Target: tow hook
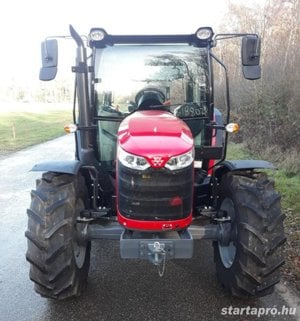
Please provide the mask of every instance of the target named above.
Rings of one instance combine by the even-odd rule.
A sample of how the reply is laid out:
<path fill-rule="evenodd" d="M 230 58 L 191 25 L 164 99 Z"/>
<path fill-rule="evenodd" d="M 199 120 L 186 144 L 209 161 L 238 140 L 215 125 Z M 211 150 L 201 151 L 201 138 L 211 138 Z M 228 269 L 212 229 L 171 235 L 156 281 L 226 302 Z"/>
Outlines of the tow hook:
<path fill-rule="evenodd" d="M 161 278 L 164 275 L 166 263 L 166 257 L 165 244 L 158 241 L 153 242 L 155 243 L 149 243 L 148 246 L 149 252 L 148 254 L 150 262 L 154 264 L 154 265 L 158 267 L 158 273 Z"/>

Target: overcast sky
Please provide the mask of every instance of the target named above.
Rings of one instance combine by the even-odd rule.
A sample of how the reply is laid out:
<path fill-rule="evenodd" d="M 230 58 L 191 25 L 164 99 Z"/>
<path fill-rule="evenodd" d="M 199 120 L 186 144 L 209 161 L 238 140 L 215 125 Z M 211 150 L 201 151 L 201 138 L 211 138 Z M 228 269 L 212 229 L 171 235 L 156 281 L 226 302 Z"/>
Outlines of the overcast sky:
<path fill-rule="evenodd" d="M 182 33 L 191 33 L 201 26 L 211 26 L 216 29 L 226 11 L 227 0 L 147 0 L 128 0 L 124 1 L 110 0 L 86 0 L 82 1 L 46 0 L 9 0 L 2 3 L 0 13 L 0 35 L 2 40 L 0 55 L 1 67 L 0 78 L 1 82 L 12 78 L 18 82 L 28 79 L 38 79 L 38 74 L 40 63 L 40 43 L 45 37 L 55 35 L 69 35 L 68 25 L 72 24 L 81 34 L 87 34 L 91 27 L 103 27 L 109 33 L 121 34 Z"/>

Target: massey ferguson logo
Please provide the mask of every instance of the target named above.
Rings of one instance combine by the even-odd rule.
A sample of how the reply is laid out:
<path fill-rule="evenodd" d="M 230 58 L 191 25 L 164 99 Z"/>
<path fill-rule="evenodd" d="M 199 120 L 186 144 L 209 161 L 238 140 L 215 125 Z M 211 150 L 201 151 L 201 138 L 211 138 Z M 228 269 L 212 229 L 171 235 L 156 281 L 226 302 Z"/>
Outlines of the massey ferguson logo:
<path fill-rule="evenodd" d="M 166 161 L 166 159 L 164 157 L 160 156 L 153 156 L 151 159 L 151 163 L 152 167 L 156 168 L 160 168 L 164 166 Z"/>
<path fill-rule="evenodd" d="M 152 162 L 155 167 L 161 167 L 164 161 L 162 157 L 158 156 L 154 156 L 156 157 L 153 157 Z"/>

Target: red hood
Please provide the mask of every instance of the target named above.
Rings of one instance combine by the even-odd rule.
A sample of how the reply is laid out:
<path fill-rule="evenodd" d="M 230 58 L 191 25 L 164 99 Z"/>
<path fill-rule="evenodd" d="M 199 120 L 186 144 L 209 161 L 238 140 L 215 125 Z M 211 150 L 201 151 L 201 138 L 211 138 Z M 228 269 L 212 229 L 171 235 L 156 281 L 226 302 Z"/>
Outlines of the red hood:
<path fill-rule="evenodd" d="M 185 153 L 191 150 L 193 146 L 193 138 L 189 128 L 184 122 L 168 112 L 151 110 L 149 111 L 138 111 L 127 117 L 120 125 L 118 135 L 119 145 L 126 151 L 133 154 L 145 157 L 148 159 L 153 159 L 153 157 L 161 157 L 165 160 L 164 163 L 171 157 Z"/>

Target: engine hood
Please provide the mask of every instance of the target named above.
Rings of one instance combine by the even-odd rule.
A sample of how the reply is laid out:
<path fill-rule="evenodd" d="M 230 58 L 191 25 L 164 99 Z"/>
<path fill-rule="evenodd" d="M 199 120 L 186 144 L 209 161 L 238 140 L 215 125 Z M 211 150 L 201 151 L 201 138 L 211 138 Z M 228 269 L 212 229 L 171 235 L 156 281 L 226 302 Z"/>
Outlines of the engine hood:
<path fill-rule="evenodd" d="M 186 123 L 176 117 L 169 112 L 158 110 L 150 110 L 146 111 L 138 111 L 127 117 L 120 125 L 118 133 L 118 145 L 127 152 L 150 159 L 157 157 L 162 157 L 166 162 L 170 157 L 182 154 L 190 151 L 193 147 L 193 138 L 190 130 Z"/>

